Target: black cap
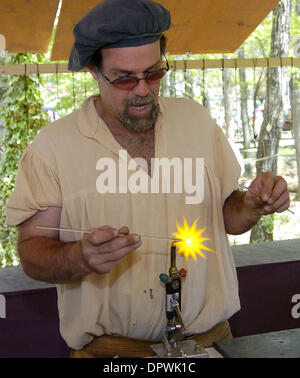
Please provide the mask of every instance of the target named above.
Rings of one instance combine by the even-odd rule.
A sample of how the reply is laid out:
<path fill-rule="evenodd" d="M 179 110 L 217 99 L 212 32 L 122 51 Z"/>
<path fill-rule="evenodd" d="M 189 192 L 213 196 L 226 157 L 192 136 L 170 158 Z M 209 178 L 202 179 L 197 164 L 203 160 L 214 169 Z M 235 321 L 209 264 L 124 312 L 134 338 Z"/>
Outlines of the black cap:
<path fill-rule="evenodd" d="M 72 71 L 78 71 L 87 65 L 95 52 L 101 48 L 129 47 L 138 46 L 151 43 L 157 41 L 161 36 L 163 31 L 167 30 L 170 26 L 170 13 L 161 5 L 150 0 L 104 0 L 90 10 L 76 25 L 73 32 L 74 36 L 74 41 L 69 60 L 68 69 Z"/>

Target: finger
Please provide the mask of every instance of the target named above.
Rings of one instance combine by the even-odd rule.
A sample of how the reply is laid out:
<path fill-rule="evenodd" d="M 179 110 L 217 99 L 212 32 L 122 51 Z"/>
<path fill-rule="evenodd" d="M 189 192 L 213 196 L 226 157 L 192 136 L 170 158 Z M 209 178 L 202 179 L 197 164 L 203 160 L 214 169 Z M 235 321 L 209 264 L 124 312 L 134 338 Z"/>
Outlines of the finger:
<path fill-rule="evenodd" d="M 287 210 L 288 210 L 289 206 L 289 204 L 284 204 L 284 205 L 277 209 L 276 212 L 279 213 L 283 212 Z"/>
<path fill-rule="evenodd" d="M 269 199 L 268 198 L 268 203 L 271 204 L 275 203 L 285 192 L 288 197 L 289 195 L 289 194 L 287 190 L 287 184 L 285 180 L 282 177 L 278 176 L 275 182 L 275 184 L 273 190 Z"/>
<path fill-rule="evenodd" d="M 140 242 L 140 237 L 139 235 L 131 234 L 132 235 L 128 235 L 120 236 L 109 241 L 101 244 L 100 246 L 99 244 L 98 252 L 96 253 L 108 254 L 121 249 L 125 247 L 134 245 L 135 244 Z"/>
<path fill-rule="evenodd" d="M 112 262 L 121 260 L 124 256 L 128 254 L 141 246 L 142 242 L 140 241 L 134 244 L 128 245 L 120 249 L 116 250 L 112 251 L 114 252 L 103 254 L 101 254 L 101 256 L 103 263 Z"/>
<path fill-rule="evenodd" d="M 290 203 L 289 194 L 286 190 L 279 198 L 278 200 L 271 205 L 266 205 L 264 206 L 264 210 L 269 214 L 276 212 L 282 212 L 283 211 L 288 209 Z M 279 210 L 280 208 L 280 211 Z"/>
<path fill-rule="evenodd" d="M 125 226 L 122 227 L 118 230 L 119 234 L 124 234 L 125 235 L 129 234 L 129 228 Z"/>
<path fill-rule="evenodd" d="M 261 174 L 259 178 L 261 183 L 260 198 L 261 196 L 262 201 L 267 202 L 270 198 L 274 188 L 276 181 L 276 176 L 271 172 L 265 172 Z"/>
<path fill-rule="evenodd" d="M 262 186 L 258 180 L 259 179 L 255 179 L 255 180 L 251 182 L 246 193 L 246 199 L 247 199 L 251 202 L 252 202 L 253 207 L 258 207 L 263 206 L 264 202 L 261 197 L 261 192 Z"/>
<path fill-rule="evenodd" d="M 98 245 L 109 241 L 115 238 L 118 234 L 118 230 L 115 229 L 109 226 L 103 226 L 101 227 L 96 229 L 92 229 L 90 234 L 84 234 L 85 238 L 92 244 L 94 245 Z"/>
<path fill-rule="evenodd" d="M 133 245 L 125 247 L 117 251 L 115 251 L 109 254 L 95 254 L 91 259 L 90 263 L 98 273 L 107 273 L 111 271 L 113 267 L 119 263 L 122 259 L 124 257 L 131 252 L 137 249 L 142 243 L 141 241 Z"/>

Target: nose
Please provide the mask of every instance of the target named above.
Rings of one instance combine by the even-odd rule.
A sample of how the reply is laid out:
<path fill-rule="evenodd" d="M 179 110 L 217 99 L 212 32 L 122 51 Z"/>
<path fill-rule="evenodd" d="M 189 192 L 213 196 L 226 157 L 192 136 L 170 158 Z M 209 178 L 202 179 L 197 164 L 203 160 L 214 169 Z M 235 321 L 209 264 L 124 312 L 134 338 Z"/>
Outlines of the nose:
<path fill-rule="evenodd" d="M 133 89 L 133 93 L 136 95 L 141 96 L 139 97 L 144 97 L 151 91 L 148 84 L 146 80 L 142 78 L 138 83 L 136 87 Z"/>

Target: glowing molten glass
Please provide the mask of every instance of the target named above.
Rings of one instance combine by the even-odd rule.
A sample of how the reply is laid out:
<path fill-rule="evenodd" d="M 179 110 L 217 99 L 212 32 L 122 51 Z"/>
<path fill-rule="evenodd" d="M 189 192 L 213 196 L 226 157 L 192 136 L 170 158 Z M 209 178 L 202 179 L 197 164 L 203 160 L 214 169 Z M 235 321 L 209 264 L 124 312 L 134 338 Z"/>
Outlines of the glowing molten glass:
<path fill-rule="evenodd" d="M 205 246 L 202 242 L 210 239 L 206 237 L 202 237 L 203 232 L 205 231 L 206 227 L 199 230 L 196 229 L 196 225 L 198 220 L 198 217 L 190 228 L 185 218 L 184 219 L 184 225 L 182 229 L 176 221 L 177 228 L 177 232 L 172 234 L 180 241 L 176 241 L 172 243 L 178 248 L 178 253 L 183 253 L 187 260 L 191 255 L 196 261 L 198 253 L 204 260 L 206 257 L 202 250 L 210 251 L 211 252 L 215 252 L 215 251 Z"/>

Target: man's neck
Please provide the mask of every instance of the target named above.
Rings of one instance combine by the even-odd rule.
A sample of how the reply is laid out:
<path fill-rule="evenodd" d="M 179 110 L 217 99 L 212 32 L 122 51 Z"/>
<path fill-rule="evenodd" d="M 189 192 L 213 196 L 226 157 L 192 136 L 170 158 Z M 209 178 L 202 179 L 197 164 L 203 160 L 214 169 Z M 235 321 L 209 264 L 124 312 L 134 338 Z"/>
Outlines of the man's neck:
<path fill-rule="evenodd" d="M 109 129 L 112 134 L 116 139 L 119 137 L 125 137 L 139 140 L 140 138 L 143 139 L 154 135 L 154 125 L 149 129 L 145 131 L 139 132 L 133 131 L 124 126 L 122 122 L 118 118 L 114 117 L 104 110 L 101 101 L 100 96 L 98 96 L 94 103 L 98 116 L 104 121 L 106 125 Z"/>
<path fill-rule="evenodd" d="M 107 116 L 103 110 L 101 104 L 100 97 L 98 97 L 95 102 L 95 105 L 97 113 L 103 120 L 109 129 L 115 139 L 129 154 L 133 158 L 143 158 L 147 163 L 148 173 L 151 177 L 151 160 L 155 155 L 155 139 L 154 126 L 146 131 L 140 132 L 136 132 L 132 131 L 127 128 L 120 122 L 112 117 Z"/>

